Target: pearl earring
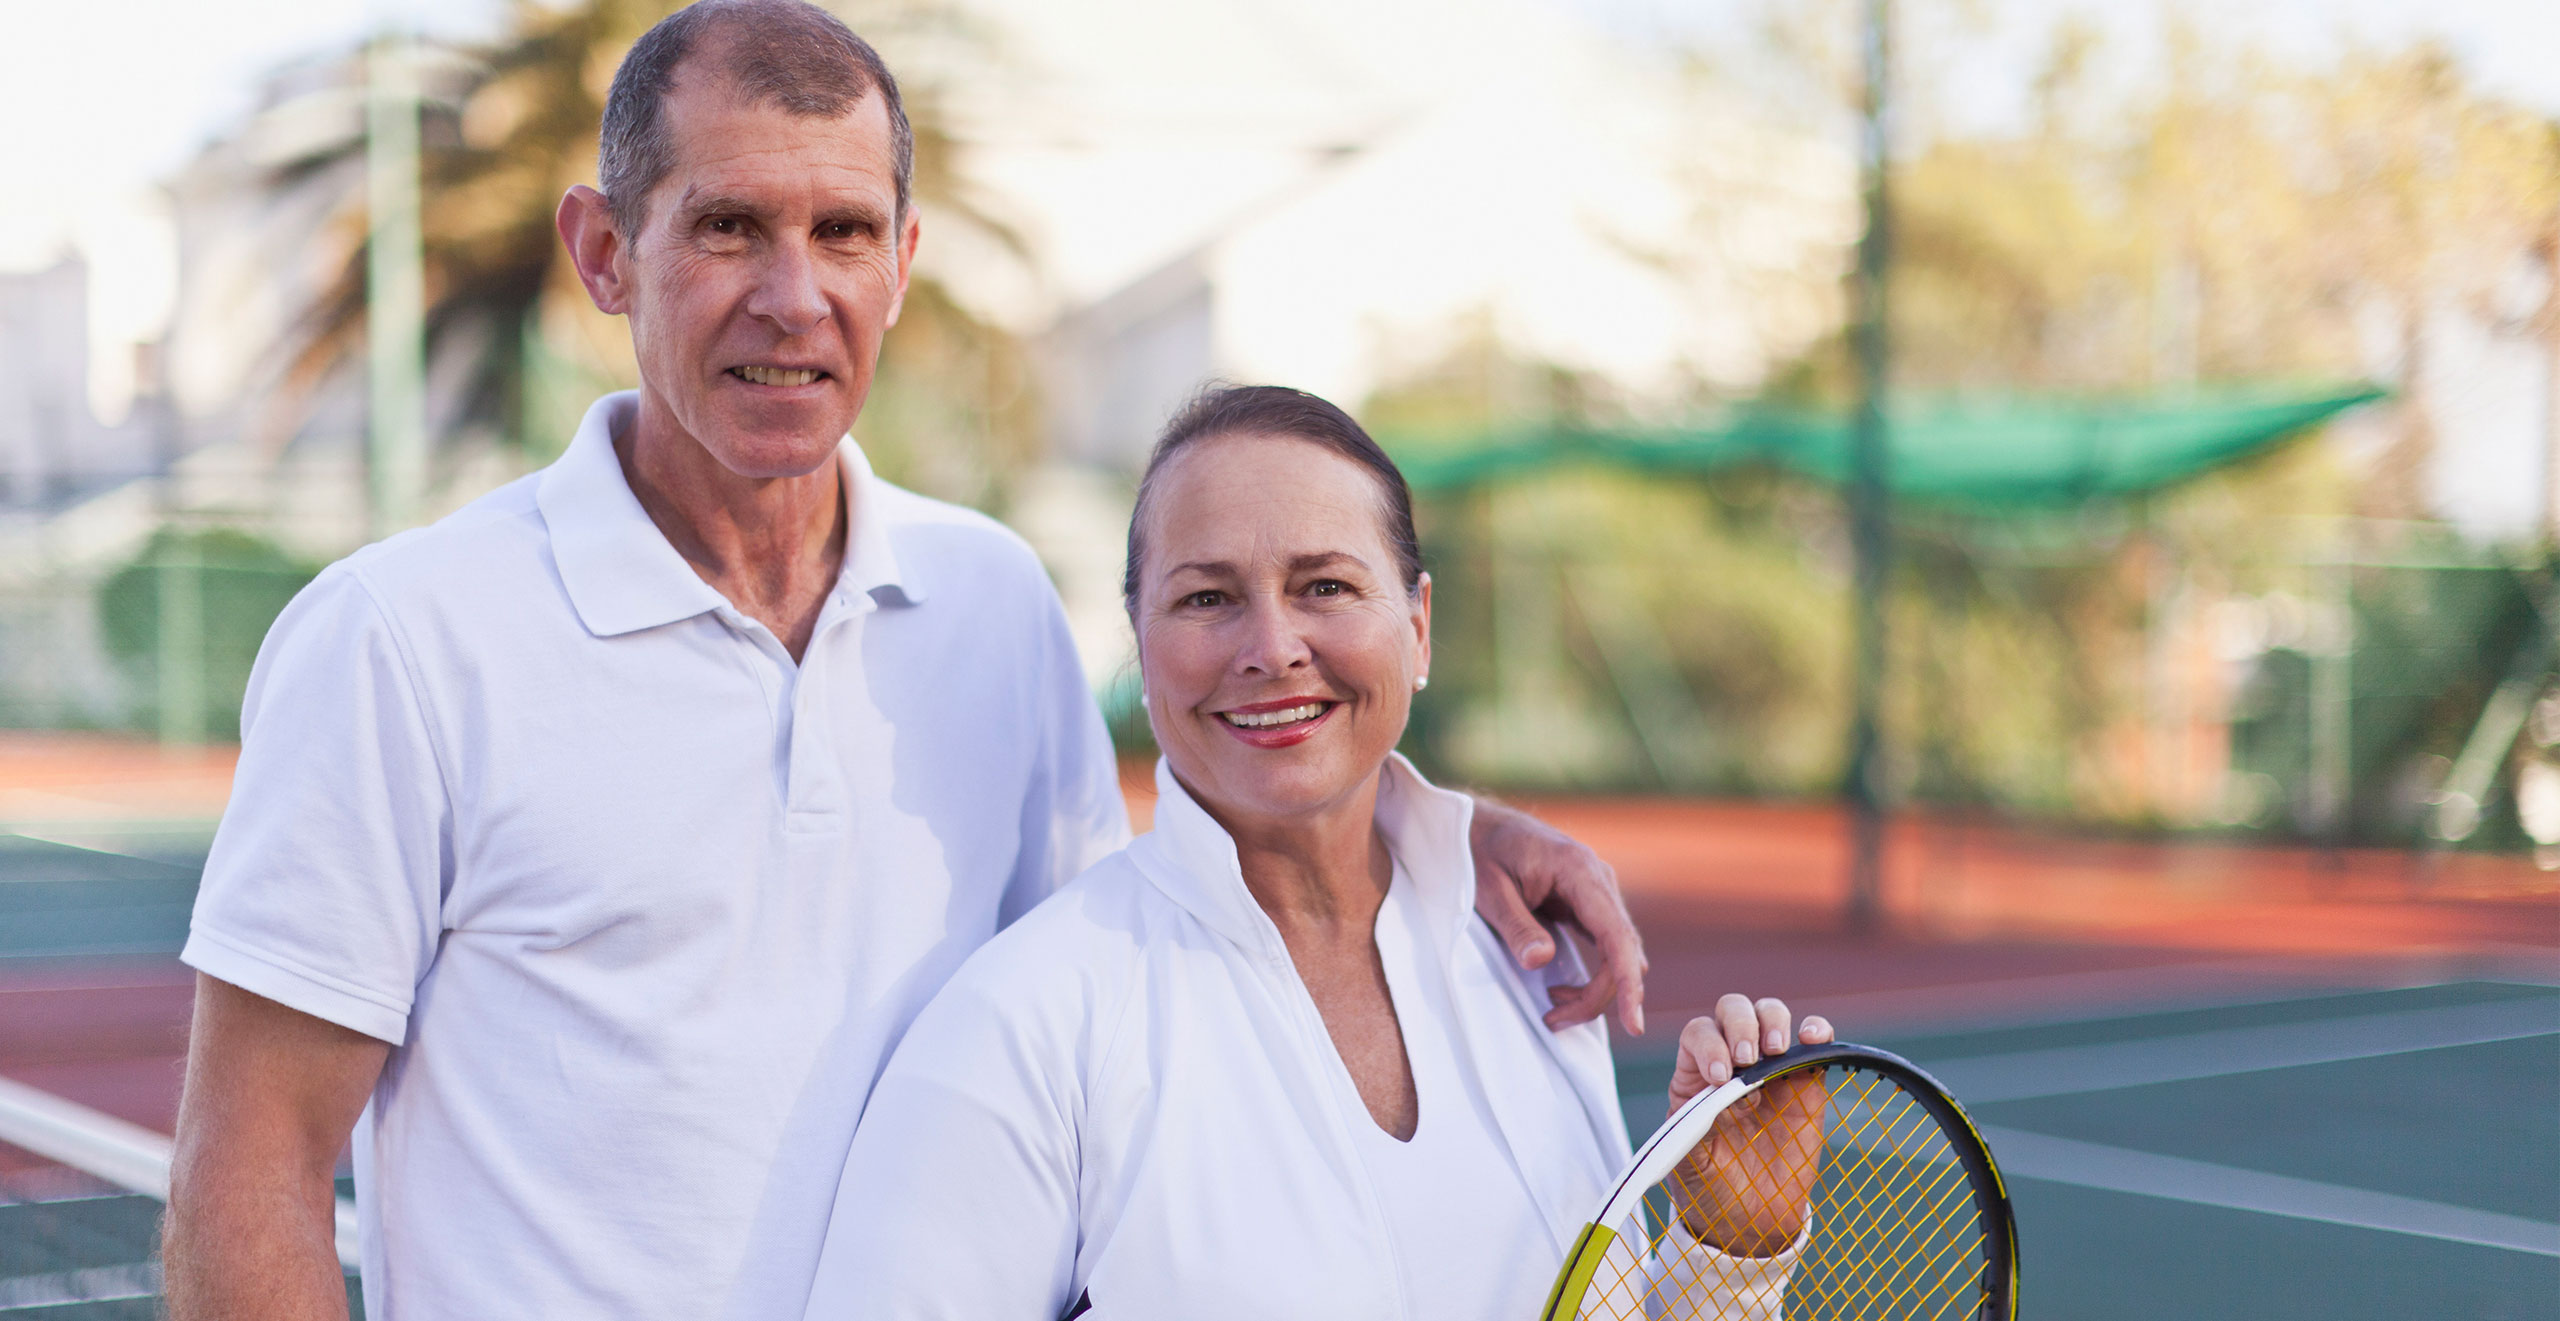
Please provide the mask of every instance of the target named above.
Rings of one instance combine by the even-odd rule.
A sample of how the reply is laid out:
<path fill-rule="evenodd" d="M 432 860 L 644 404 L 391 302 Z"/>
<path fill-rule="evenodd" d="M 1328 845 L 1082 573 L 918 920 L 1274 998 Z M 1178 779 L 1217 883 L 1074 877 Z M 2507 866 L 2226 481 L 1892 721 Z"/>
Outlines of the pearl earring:
<path fill-rule="evenodd" d="M 1427 688 L 1429 680 L 1427 675 L 1417 675 L 1414 684 L 1415 691 L 1419 692 Z"/>

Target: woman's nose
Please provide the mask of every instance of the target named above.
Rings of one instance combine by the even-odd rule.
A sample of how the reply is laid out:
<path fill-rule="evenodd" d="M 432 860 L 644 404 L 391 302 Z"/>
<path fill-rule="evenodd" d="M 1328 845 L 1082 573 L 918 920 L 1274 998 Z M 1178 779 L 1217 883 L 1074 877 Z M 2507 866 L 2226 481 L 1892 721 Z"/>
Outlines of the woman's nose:
<path fill-rule="evenodd" d="M 1307 664 L 1311 658 L 1311 651 L 1289 610 L 1279 600 L 1265 599 L 1253 604 L 1246 614 L 1245 623 L 1246 633 L 1236 660 L 1242 671 L 1276 675 Z"/>

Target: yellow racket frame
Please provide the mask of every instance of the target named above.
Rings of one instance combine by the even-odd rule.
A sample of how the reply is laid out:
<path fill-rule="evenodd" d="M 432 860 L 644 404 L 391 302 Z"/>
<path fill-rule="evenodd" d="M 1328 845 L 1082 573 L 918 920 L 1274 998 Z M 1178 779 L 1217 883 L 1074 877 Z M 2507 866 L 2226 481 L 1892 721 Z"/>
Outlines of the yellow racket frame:
<path fill-rule="evenodd" d="M 2016 1321 L 2018 1291 L 2018 1255 L 2015 1222 L 1999 1169 L 1974 1122 L 1935 1079 L 1912 1063 L 1888 1051 L 1846 1042 L 1799 1047 L 1741 1071 L 1725 1084 L 1694 1097 L 1666 1120 L 1635 1154 L 1627 1170 L 1595 1216 L 1584 1225 L 1559 1272 L 1539 1321 L 1576 1321 L 1596 1273 L 1620 1235 L 1612 1228 L 1634 1216 L 1644 1198 L 1706 1135 L 1719 1115 L 1742 1097 L 1780 1077 L 1810 1069 L 1844 1066 L 1885 1076 L 1897 1084 L 1937 1121 L 1953 1154 L 1966 1170 L 1985 1237 L 1984 1297 L 1972 1321 Z"/>

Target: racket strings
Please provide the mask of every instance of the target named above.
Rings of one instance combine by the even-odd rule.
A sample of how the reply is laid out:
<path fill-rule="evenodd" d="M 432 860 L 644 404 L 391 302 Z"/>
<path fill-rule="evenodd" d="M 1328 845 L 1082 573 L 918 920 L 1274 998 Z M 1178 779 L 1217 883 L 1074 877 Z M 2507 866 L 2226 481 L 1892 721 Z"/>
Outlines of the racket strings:
<path fill-rule="evenodd" d="M 1935 1118 L 1890 1079 L 1852 1071 L 1850 1086 L 1835 1100 L 1828 1166 L 1814 1209 L 1815 1235 L 1791 1283 L 1789 1316 L 1812 1318 L 1930 1318 L 1966 1315 L 1981 1299 L 1984 1231 L 1968 1173 Z"/>
<path fill-rule="evenodd" d="M 1985 1230 L 1967 1170 L 1935 1118 L 1889 1077 L 1854 1068 L 1832 1067 L 1780 1078 L 1729 1107 L 1700 1144 L 1651 1193 L 1601 1265 L 1579 1315 L 1621 1321 L 1913 1321 L 1969 1317 L 1983 1296 Z"/>

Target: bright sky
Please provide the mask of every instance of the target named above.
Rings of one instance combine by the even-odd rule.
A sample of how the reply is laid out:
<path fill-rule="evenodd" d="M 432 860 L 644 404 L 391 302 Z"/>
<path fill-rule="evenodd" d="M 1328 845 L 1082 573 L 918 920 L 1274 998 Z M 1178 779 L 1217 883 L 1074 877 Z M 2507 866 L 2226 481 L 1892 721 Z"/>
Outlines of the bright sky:
<path fill-rule="evenodd" d="M 2013 122 L 2024 112 L 2029 82 L 2058 20 L 2071 16 L 2091 23 L 2125 48 L 2146 57 L 2155 53 L 2164 17 L 2179 16 L 2229 42 L 2251 44 L 2312 65 L 2324 62 L 2354 45 L 2390 50 L 2432 37 L 2449 45 L 2481 88 L 2546 113 L 2560 117 L 2560 4 L 2548 0 L 2089 0 L 1896 0 L 1899 11 L 1931 14 L 1937 38 L 1964 49 L 1963 69 L 1938 69 L 1939 83 L 1960 89 L 1964 128 Z M 1742 46 L 1750 25 L 1775 6 L 1801 6 L 1806 0 L 1552 0 L 1630 36 L 1702 39 L 1711 50 Z M 1848 21 L 1862 0 L 1829 0 L 1827 7 Z"/>
<path fill-rule="evenodd" d="M 173 247 L 149 186 L 247 111 L 261 73 L 301 55 L 344 47 L 387 11 L 408 6 L 434 34 L 465 37 L 487 33 L 504 14 L 503 0 L 94 0 L 90 4 L 12 3 L 0 71 L 0 164 L 11 204 L 0 208 L 0 270 L 40 267 L 69 247 L 87 253 L 93 266 L 92 341 L 114 359 L 113 346 L 148 337 L 165 311 L 174 279 Z M 2428 35 L 2444 38 L 2488 88 L 2560 116 L 2560 4 L 2545 0 L 2220 0 L 2211 10 L 2216 28 L 2313 61 L 2337 50 L 2342 38 L 2387 47 Z M 1935 8 L 1979 15 L 1980 26 L 1963 37 L 1964 64 L 1980 63 L 1980 76 L 1948 76 L 1946 85 L 1973 90 L 1950 113 L 1989 126 L 2015 117 L 2053 21 L 2064 14 L 2085 14 L 2143 46 L 2164 3 L 2104 4 L 2097 0 L 1936 0 Z M 1669 35 L 1719 45 L 1775 0 L 1552 0 L 1639 41 Z"/>
<path fill-rule="evenodd" d="M 262 74 L 305 53 L 347 47 L 381 15 L 403 11 L 380 0 L 98 0 L 85 4 L 13 2 L 0 48 L 0 125 L 0 171 L 9 205 L 0 208 L 0 270 L 39 269 L 70 247 L 88 255 L 92 263 L 91 341 L 103 366 L 130 360 L 114 347 L 150 337 L 166 314 L 175 279 L 174 241 L 150 185 L 186 161 L 203 143 L 246 114 Z M 501 0 L 440 0 L 416 6 L 429 32 L 461 36 L 488 31 L 502 12 Z"/>

